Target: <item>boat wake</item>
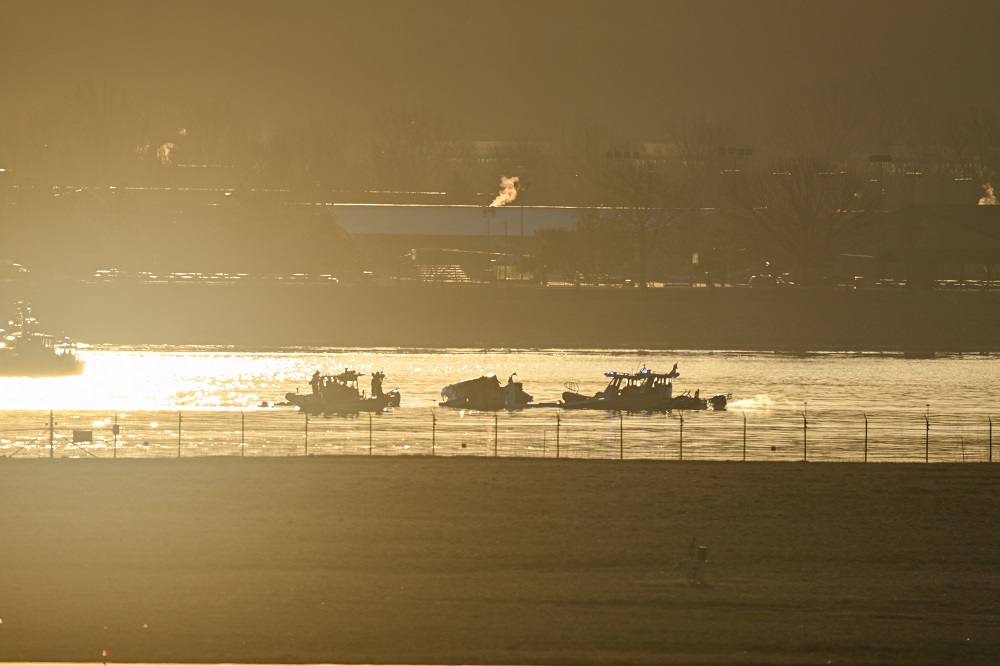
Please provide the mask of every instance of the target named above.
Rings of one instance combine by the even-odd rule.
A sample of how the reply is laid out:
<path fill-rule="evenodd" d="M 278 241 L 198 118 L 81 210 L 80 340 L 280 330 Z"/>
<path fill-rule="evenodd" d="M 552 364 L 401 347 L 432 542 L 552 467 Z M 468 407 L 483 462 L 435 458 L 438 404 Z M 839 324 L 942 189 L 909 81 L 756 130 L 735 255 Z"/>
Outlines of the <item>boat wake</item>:
<path fill-rule="evenodd" d="M 777 404 L 766 394 L 759 394 L 751 398 L 746 398 L 729 401 L 727 408 L 731 411 L 768 411 Z"/>

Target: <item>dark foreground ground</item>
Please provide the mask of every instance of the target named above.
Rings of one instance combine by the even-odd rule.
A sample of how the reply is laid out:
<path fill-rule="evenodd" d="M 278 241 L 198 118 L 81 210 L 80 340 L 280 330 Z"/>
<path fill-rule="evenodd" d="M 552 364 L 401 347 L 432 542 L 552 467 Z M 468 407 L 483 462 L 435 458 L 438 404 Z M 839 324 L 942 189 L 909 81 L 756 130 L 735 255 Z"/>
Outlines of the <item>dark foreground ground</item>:
<path fill-rule="evenodd" d="M 805 663 L 992 664 L 1000 660 L 1000 539 L 995 508 L 1000 466 L 709 463 L 336 457 L 303 459 L 211 459 L 166 461 L 0 460 L 0 661 L 97 661 L 105 648 L 113 661 L 558 664 L 685 663 Z M 673 566 L 686 555 L 692 536 L 710 549 L 706 583 L 694 586 Z"/>
<path fill-rule="evenodd" d="M 51 282 L 32 284 L 0 283 L 0 307 L 28 297 L 45 330 L 90 343 L 131 344 L 199 344 L 262 347 L 266 346 L 540 348 L 814 350 L 945 352 L 1000 352 L 1000 291 L 895 290 L 708 288 L 637 289 L 582 287 L 419 285 L 326 285 L 265 282 L 220 285 Z"/>

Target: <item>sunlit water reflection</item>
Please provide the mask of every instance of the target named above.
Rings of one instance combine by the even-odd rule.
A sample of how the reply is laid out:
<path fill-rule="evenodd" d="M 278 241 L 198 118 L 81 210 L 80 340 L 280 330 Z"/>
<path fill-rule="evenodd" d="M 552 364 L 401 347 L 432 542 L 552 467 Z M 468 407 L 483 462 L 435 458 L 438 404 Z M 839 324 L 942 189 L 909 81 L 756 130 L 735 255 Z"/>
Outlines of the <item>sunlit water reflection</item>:
<path fill-rule="evenodd" d="M 733 352 L 615 352 L 584 350 L 541 350 L 525 351 L 350 349 L 242 351 L 225 348 L 94 347 L 80 351 L 88 366 L 82 376 L 50 379 L 0 378 L 0 455 L 27 457 L 48 455 L 48 412 L 56 413 L 62 439 L 54 438 L 56 455 L 104 455 L 116 445 L 126 455 L 305 453 L 304 417 L 281 405 L 286 391 L 309 391 L 308 377 L 317 369 L 329 374 L 349 367 L 363 373 L 386 372 L 385 388 L 400 387 L 402 406 L 369 425 L 368 416 L 313 420 L 311 453 L 428 453 L 532 455 L 584 455 L 589 457 L 742 458 L 745 440 L 749 459 L 862 459 L 868 418 L 869 459 L 931 459 L 928 433 L 934 433 L 936 459 L 976 460 L 989 458 L 992 412 L 1000 395 L 1000 375 L 994 371 L 997 356 L 952 356 L 928 360 L 876 354 L 814 354 L 802 356 Z M 702 394 L 733 393 L 727 413 L 705 413 L 680 415 L 617 415 L 534 409 L 515 414 L 459 413 L 437 407 L 443 385 L 493 372 L 504 380 L 514 372 L 537 403 L 557 403 L 568 383 L 575 382 L 584 394 L 602 389 L 605 371 L 669 370 L 675 361 L 680 364 L 674 392 L 700 389 Z M 93 442 L 70 446 L 68 429 L 93 429 Z M 125 431 L 113 443 L 108 435 L 116 414 Z"/>

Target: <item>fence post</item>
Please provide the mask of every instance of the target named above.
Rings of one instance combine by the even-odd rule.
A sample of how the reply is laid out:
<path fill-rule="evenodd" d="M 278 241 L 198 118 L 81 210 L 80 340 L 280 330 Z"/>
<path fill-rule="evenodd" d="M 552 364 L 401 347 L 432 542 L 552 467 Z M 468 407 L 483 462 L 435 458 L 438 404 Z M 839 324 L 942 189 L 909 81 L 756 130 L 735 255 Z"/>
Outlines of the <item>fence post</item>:
<path fill-rule="evenodd" d="M 435 456 L 436 442 L 436 415 L 432 410 L 432 457 Z"/>
<path fill-rule="evenodd" d="M 746 462 L 746 454 L 747 432 L 747 422 L 745 412 L 743 412 L 743 457 L 743 461 Z"/>
<path fill-rule="evenodd" d="M 372 456 L 373 444 L 372 419 L 372 412 L 368 412 L 369 414 L 369 456 Z"/>
<path fill-rule="evenodd" d="M 992 421 L 990 416 L 988 416 L 989 428 L 989 440 L 988 457 L 988 461 L 992 464 Z"/>
<path fill-rule="evenodd" d="M 929 433 L 930 429 L 929 418 L 929 404 L 927 404 L 927 411 L 925 411 L 925 463 L 929 463 Z"/>
<path fill-rule="evenodd" d="M 560 459 L 560 426 L 561 416 L 557 411 L 556 416 L 556 459 Z"/>
<path fill-rule="evenodd" d="M 494 457 L 498 457 L 498 416 L 496 412 L 494 412 Z"/>
<path fill-rule="evenodd" d="M 807 400 L 804 404 L 803 415 L 802 413 L 803 421 L 803 459 L 804 461 L 808 460 L 807 453 L 807 431 L 808 427 L 807 422 Z"/>
<path fill-rule="evenodd" d="M 178 413 L 178 428 L 177 457 L 180 458 L 181 456 L 182 430 L 182 414 L 180 410 Z"/>
<path fill-rule="evenodd" d="M 240 449 L 241 457 L 244 457 L 245 445 L 245 414 L 241 409 L 241 447 Z"/>
<path fill-rule="evenodd" d="M 308 444 L 309 422 L 309 415 L 308 411 L 304 411 L 305 417 L 304 443 L 304 454 L 307 458 L 308 454 Z"/>
<path fill-rule="evenodd" d="M 50 459 L 54 458 L 54 415 L 52 410 L 50 410 L 49 427 L 49 445 Z"/>
<path fill-rule="evenodd" d="M 683 461 L 683 433 L 684 423 L 683 410 L 679 410 L 680 423 L 679 432 L 679 460 Z"/>
<path fill-rule="evenodd" d="M 867 413 L 863 414 L 864 418 L 864 462 L 867 462 L 868 452 L 868 422 Z"/>
<path fill-rule="evenodd" d="M 618 413 L 619 418 L 620 430 L 620 460 L 623 460 L 623 437 L 624 417 L 624 413 L 620 411 Z"/>
<path fill-rule="evenodd" d="M 114 424 L 112 429 L 114 440 L 113 458 L 116 459 L 117 457 L 117 442 L 119 431 L 120 431 L 118 423 L 118 413 L 116 409 L 115 415 L 115 419 Z"/>

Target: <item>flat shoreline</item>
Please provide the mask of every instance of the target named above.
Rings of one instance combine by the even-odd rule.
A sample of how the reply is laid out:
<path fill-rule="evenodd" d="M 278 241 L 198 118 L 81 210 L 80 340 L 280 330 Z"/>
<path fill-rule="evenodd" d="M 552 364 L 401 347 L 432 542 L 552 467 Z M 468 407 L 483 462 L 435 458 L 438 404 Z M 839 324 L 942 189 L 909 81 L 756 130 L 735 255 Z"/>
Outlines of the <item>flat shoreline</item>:
<path fill-rule="evenodd" d="M 113 661 L 327 663 L 607 664 L 702 663 L 995 663 L 1000 647 L 995 628 L 1000 620 L 1000 535 L 992 516 L 1000 467 L 987 464 L 819 464 L 440 458 L 336 457 L 315 458 L 138 460 L 0 460 L 0 530 L 5 544 L 0 553 L 0 661 L 98 661 L 105 648 Z M 709 549 L 704 585 L 691 584 L 676 566 L 686 555 L 692 538 Z"/>
<path fill-rule="evenodd" d="M 0 284 L 0 303 L 29 299 L 46 330 L 93 344 L 227 345 L 258 348 L 291 347 L 499 348 L 680 349 L 698 350 L 735 349 L 754 351 L 897 351 L 913 354 L 1000 352 L 1000 291 L 847 290 L 831 288 L 800 289 L 694 288 L 631 289 L 522 286 L 398 285 L 234 284 L 226 285 L 57 282 L 22 285 Z"/>

